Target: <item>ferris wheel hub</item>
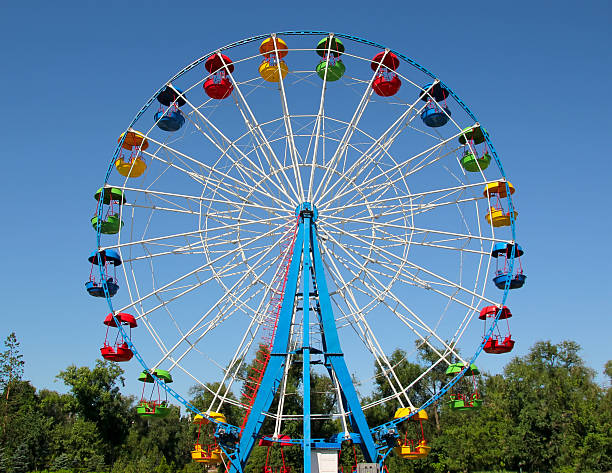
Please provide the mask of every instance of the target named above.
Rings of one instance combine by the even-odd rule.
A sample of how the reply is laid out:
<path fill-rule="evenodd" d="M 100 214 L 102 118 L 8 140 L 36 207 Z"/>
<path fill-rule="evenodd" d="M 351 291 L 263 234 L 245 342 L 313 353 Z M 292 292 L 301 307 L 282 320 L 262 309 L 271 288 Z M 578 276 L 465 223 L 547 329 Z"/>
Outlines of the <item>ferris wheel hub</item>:
<path fill-rule="evenodd" d="M 299 216 L 306 217 L 306 216 L 311 218 L 313 222 L 317 220 L 318 216 L 318 209 L 314 205 L 309 202 L 304 202 L 298 206 L 295 213 L 296 217 Z"/>

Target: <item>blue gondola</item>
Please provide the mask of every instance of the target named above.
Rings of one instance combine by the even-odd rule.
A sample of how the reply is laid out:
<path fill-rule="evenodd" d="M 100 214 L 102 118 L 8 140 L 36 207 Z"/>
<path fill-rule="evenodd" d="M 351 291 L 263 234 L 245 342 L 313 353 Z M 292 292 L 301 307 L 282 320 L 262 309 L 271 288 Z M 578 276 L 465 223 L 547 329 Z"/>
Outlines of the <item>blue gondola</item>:
<path fill-rule="evenodd" d="M 431 106 L 429 104 L 421 114 L 421 118 L 426 125 L 430 127 L 440 127 L 445 125 L 449 120 L 451 113 L 448 107 L 440 107 L 436 105 Z"/>
<path fill-rule="evenodd" d="M 443 126 L 448 122 L 451 115 L 450 109 L 446 105 L 446 98 L 450 95 L 447 89 L 439 83 L 432 86 L 432 82 L 423 86 L 418 98 L 427 102 L 426 107 L 421 114 L 421 118 L 427 127 L 439 127 Z"/>
<path fill-rule="evenodd" d="M 523 287 L 526 280 L 526 276 L 523 272 L 522 266 L 520 258 L 524 253 L 520 245 L 516 243 L 500 243 L 495 244 L 491 253 L 492 257 L 496 258 L 496 272 L 493 281 L 497 288 L 504 290 L 509 280 L 509 289 L 515 289 Z M 508 270 L 509 265 L 508 262 L 511 256 L 513 246 L 514 248 L 514 264 L 517 270 L 513 276 Z M 503 268 L 499 269 L 499 260 L 503 257 L 504 261 Z"/>
<path fill-rule="evenodd" d="M 515 289 L 520 288 L 525 284 L 526 277 L 523 273 L 518 273 L 513 276 L 507 273 L 500 271 L 497 276 L 493 278 L 494 283 L 496 287 L 503 290 L 508 280 L 510 281 L 509 289 Z"/>
<path fill-rule="evenodd" d="M 121 259 L 119 255 L 116 251 L 112 250 L 104 250 L 100 251 L 94 251 L 87 260 L 94 265 L 99 265 L 100 260 L 104 265 L 109 264 L 116 266 L 120 266 L 122 263 Z"/>
<path fill-rule="evenodd" d="M 432 98 L 437 102 L 444 101 L 450 95 L 447 89 L 439 82 L 432 87 L 432 83 L 429 83 L 423 86 L 419 96 L 420 99 L 427 102 Z"/>
<path fill-rule="evenodd" d="M 85 283 L 86 289 L 91 296 L 98 297 L 105 297 L 103 286 L 99 283 L 95 281 L 89 281 Z M 112 297 L 116 294 L 119 288 L 118 284 L 115 283 L 113 278 L 108 278 L 106 279 L 109 296 Z"/>
<path fill-rule="evenodd" d="M 178 131 L 182 127 L 185 122 L 185 118 L 180 110 L 175 110 L 170 109 L 166 110 L 160 110 L 154 115 L 154 119 L 160 129 L 171 132 Z"/>
<path fill-rule="evenodd" d="M 111 298 L 117 293 L 119 286 L 116 281 L 116 275 L 112 276 L 108 275 L 108 266 L 111 265 L 114 272 L 116 267 L 122 264 L 121 258 L 117 252 L 113 250 L 103 250 L 99 252 L 94 250 L 88 259 L 91 264 L 90 280 L 85 283 L 86 289 L 89 294 L 94 297 L 105 297 L 103 283 L 105 280 L 109 295 Z M 103 274 L 101 278 L 98 278 L 98 269 L 96 267 L 103 264 Z"/>
<path fill-rule="evenodd" d="M 172 88 L 167 86 L 157 95 L 157 99 L 160 104 L 160 107 L 154 116 L 154 120 L 159 128 L 165 131 L 173 132 L 178 130 L 185 124 L 185 118 L 179 107 L 187 103 L 181 90 L 177 88 Z"/>

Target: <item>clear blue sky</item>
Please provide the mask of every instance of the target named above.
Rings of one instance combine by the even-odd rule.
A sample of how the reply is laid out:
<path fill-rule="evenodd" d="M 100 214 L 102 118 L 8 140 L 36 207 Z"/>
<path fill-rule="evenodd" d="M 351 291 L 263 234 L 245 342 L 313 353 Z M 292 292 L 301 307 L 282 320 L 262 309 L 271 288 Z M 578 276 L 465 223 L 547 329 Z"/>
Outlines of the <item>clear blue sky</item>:
<path fill-rule="evenodd" d="M 1 338 L 15 330 L 26 359 L 26 375 L 37 387 L 62 388 L 53 377 L 69 364 L 92 365 L 103 339 L 105 307 L 87 295 L 83 287 L 89 271 L 86 259 L 96 241 L 89 222 L 94 202 L 91 195 L 101 184 L 118 136 L 149 96 L 175 72 L 208 51 L 238 39 L 266 32 L 299 29 L 317 29 L 358 35 L 397 49 L 424 65 L 453 87 L 488 128 L 509 177 L 517 189 L 518 233 L 526 254 L 522 261 L 529 279 L 525 288 L 511 295 L 516 354 L 523 354 L 536 340 L 577 340 L 589 365 L 600 372 L 606 360 L 612 358 L 609 261 L 606 256 L 611 228 L 610 100 L 612 10 L 609 1 L 561 2 L 370 2 L 360 1 L 304 2 L 295 7 L 277 2 L 136 2 L 3 2 L 0 19 L 2 113 L 0 123 L 3 186 L 2 265 L 0 288 L 3 306 Z M 509 356 L 485 364 L 489 370 L 501 369 Z"/>

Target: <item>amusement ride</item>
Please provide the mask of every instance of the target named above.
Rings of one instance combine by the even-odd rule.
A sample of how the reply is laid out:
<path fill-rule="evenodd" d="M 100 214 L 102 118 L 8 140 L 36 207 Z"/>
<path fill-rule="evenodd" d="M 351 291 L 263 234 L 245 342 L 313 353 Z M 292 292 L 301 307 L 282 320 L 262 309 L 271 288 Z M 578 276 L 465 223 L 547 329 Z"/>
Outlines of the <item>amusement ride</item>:
<path fill-rule="evenodd" d="M 497 355 L 513 350 L 507 299 L 510 290 L 521 288 L 527 280 L 519 259 L 525 252 L 516 240 L 517 213 L 511 197 L 516 191 L 506 176 L 488 132 L 447 84 L 410 58 L 371 41 L 344 34 L 312 31 L 293 31 L 242 39 L 206 54 L 182 69 L 152 95 L 120 136 L 101 188 L 94 193 L 96 204 L 91 223 L 97 235 L 97 248 L 87 257 L 92 269 L 85 288 L 91 296 L 105 298 L 111 311 L 100 316 L 107 331 L 100 355 L 113 362 L 138 362 L 143 391 L 137 414 L 154 419 L 168 415 L 172 398 L 191 412 L 199 433 L 190 456 L 195 461 L 242 473 L 255 446 L 302 447 L 304 471 L 323 471 L 346 441 L 361 450 L 365 462 L 383 466 L 389 455 L 415 461 L 430 454 L 422 422 L 443 403 L 456 412 L 477 409 L 484 401 L 478 391 L 476 358 L 482 353 Z M 418 376 L 405 380 L 390 355 L 398 347 L 405 361 L 416 361 L 421 347 L 431 354 Z M 334 408 L 318 412 L 311 375 L 327 376 Z M 436 369 L 446 373 L 448 383 L 425 399 L 415 395 L 416 386 Z M 172 383 L 197 386 L 209 403 L 198 410 Z M 318 422 L 334 422 L 338 432 L 325 438 L 313 437 Z M 367 396 L 357 391 L 356 376 L 366 392 L 382 381 L 388 388 L 384 396 Z M 368 409 L 393 413 L 381 423 L 368 423 Z M 289 422 L 300 424 L 300 435 L 285 433 Z M 233 424 L 226 413 L 229 407 L 243 414 Z M 299 415 L 286 407 L 299 402 Z M 284 457 L 280 473 L 289 472 Z"/>

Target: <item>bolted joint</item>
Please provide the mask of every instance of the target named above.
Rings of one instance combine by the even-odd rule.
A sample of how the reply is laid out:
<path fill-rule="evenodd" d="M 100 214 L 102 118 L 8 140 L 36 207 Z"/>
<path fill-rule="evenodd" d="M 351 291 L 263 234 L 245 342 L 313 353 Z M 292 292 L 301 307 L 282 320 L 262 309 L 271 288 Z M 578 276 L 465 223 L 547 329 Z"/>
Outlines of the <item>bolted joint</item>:
<path fill-rule="evenodd" d="M 399 431 L 395 428 L 384 428 L 380 430 L 374 434 L 378 441 L 385 443 L 390 447 L 395 447 L 397 443 L 397 439 L 399 438 Z"/>
<path fill-rule="evenodd" d="M 239 430 L 237 427 L 226 424 L 218 423 L 214 436 L 217 438 L 219 443 L 225 446 L 229 446 L 233 448 L 239 440 Z"/>
<path fill-rule="evenodd" d="M 303 218 L 310 218 L 312 222 L 316 221 L 318 216 L 318 210 L 314 205 L 309 202 L 304 202 L 296 208 L 295 214 L 296 216 L 300 216 Z"/>

